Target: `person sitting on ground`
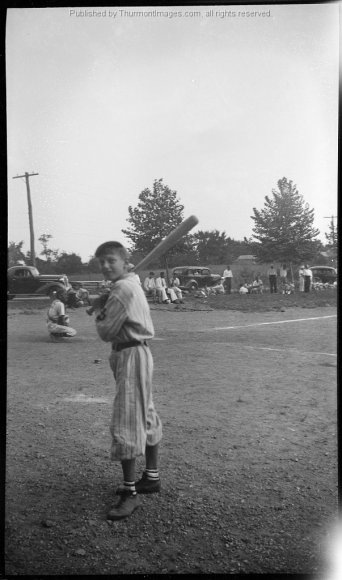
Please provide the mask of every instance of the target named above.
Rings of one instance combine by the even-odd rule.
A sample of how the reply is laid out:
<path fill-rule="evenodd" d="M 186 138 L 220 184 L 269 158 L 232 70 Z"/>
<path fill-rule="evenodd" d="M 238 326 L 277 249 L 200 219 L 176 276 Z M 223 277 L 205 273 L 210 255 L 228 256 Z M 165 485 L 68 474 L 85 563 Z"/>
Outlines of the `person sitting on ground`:
<path fill-rule="evenodd" d="M 77 334 L 75 330 L 69 326 L 69 317 L 66 313 L 67 292 L 61 288 L 51 293 L 50 297 L 51 303 L 47 313 L 47 328 L 51 338 L 57 339 L 66 337 L 71 338 Z"/>
<path fill-rule="evenodd" d="M 166 293 L 166 282 L 163 271 L 162 273 L 161 271 L 160 275 L 155 278 L 155 282 L 158 299 L 160 303 L 164 303 L 165 304 L 170 303 L 171 300 L 168 297 Z"/>
<path fill-rule="evenodd" d="M 205 296 L 216 295 L 216 291 L 211 287 L 207 285 L 205 285 L 202 290 L 204 292 Z"/>
<path fill-rule="evenodd" d="M 151 271 L 144 281 L 143 287 L 147 295 L 148 296 L 152 296 L 153 298 L 153 302 L 155 303 L 157 299 L 157 293 L 156 284 L 153 271 Z"/>
<path fill-rule="evenodd" d="M 262 294 L 263 292 L 263 283 L 260 277 L 257 275 L 255 279 L 252 284 L 252 292 Z"/>
<path fill-rule="evenodd" d="M 207 289 L 208 295 L 211 294 L 215 294 L 213 295 L 220 294 L 225 294 L 225 290 L 223 280 L 224 282 L 224 278 L 222 277 L 219 283 L 209 287 L 207 285 Z"/>
<path fill-rule="evenodd" d="M 66 306 L 72 309 L 79 308 L 77 307 L 81 306 L 79 298 L 77 296 L 77 292 L 73 285 L 70 285 L 66 290 Z"/>
<path fill-rule="evenodd" d="M 248 294 L 248 289 L 245 284 L 240 284 L 239 289 L 239 294 L 244 295 L 244 294 Z"/>
<path fill-rule="evenodd" d="M 85 288 L 84 288 L 82 283 L 80 282 L 76 284 L 74 284 L 74 286 L 76 293 L 76 299 L 78 303 L 79 306 L 90 305 L 89 295 L 89 291 Z"/>
<path fill-rule="evenodd" d="M 181 303 L 185 302 L 183 300 L 182 291 L 179 286 L 180 286 L 180 281 L 176 274 L 174 273 L 173 273 L 170 284 L 170 286 L 173 290 L 179 302 Z"/>
<path fill-rule="evenodd" d="M 176 290 L 179 290 L 181 296 L 181 290 L 177 288 L 172 286 L 172 284 L 168 285 L 165 278 L 165 274 L 164 272 L 160 272 L 160 276 L 163 287 L 165 288 L 166 292 L 169 296 L 172 303 L 178 303 L 183 301 L 179 299 Z"/>
<path fill-rule="evenodd" d="M 288 281 L 286 281 L 283 288 L 284 288 L 283 291 L 284 294 L 290 294 L 294 293 L 294 284 Z"/>

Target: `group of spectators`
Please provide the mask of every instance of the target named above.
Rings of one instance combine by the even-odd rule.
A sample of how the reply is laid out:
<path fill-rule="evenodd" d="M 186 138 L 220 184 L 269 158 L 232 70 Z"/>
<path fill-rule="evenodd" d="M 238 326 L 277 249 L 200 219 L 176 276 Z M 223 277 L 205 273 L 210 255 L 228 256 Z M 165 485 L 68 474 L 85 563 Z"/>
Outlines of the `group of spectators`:
<path fill-rule="evenodd" d="M 288 270 L 286 264 L 282 264 L 279 270 L 279 274 L 272 263 L 267 271 L 267 275 L 269 282 L 270 293 L 276 293 L 279 291 L 283 294 L 290 294 L 294 292 L 295 288 L 294 283 L 288 279 Z M 312 279 L 313 277 L 311 269 L 307 265 L 301 265 L 298 272 L 299 280 L 299 292 L 310 292 L 312 288 Z M 254 293 L 263 293 L 263 282 L 258 275 L 255 280 L 252 284 L 245 283 L 240 285 L 239 290 L 240 294 Z"/>
<path fill-rule="evenodd" d="M 171 280 L 167 281 L 163 270 L 157 276 L 152 270 L 144 280 L 143 288 L 147 296 L 153 297 L 153 303 L 183 303 L 182 291 L 180 288 L 180 281 L 176 274 L 172 274 Z M 279 270 L 279 275 L 273 263 L 267 271 L 267 276 L 269 281 L 270 293 L 276 293 L 279 291 L 284 294 L 290 294 L 294 292 L 294 284 L 288 280 L 288 270 L 286 264 L 282 264 Z M 67 291 L 67 306 L 74 308 L 90 304 L 89 295 L 88 290 L 84 288 L 81 282 L 77 282 L 72 284 Z M 201 288 L 201 294 L 208 296 L 211 294 L 231 294 L 232 288 L 233 272 L 228 264 L 219 282 L 213 286 Z M 299 292 L 309 292 L 312 288 L 312 272 L 308 266 L 304 264 L 300 266 L 298 273 L 299 277 Z M 253 293 L 262 294 L 264 290 L 264 283 L 260 276 L 257 275 L 252 283 L 241 283 L 238 290 L 239 294 L 249 294 Z M 111 282 L 104 280 L 100 286 L 100 292 L 105 293 L 110 291 Z M 134 264 L 130 264 L 131 270 L 134 268 Z M 140 282 L 140 277 L 136 274 Z"/>
<path fill-rule="evenodd" d="M 143 287 L 147 295 L 148 296 L 152 296 L 154 304 L 157 302 L 166 304 L 169 303 L 183 303 L 183 299 L 182 292 L 180 288 L 180 282 L 177 276 L 173 273 L 171 280 L 167 282 L 164 272 L 160 272 L 157 276 L 152 270 L 144 280 Z"/>

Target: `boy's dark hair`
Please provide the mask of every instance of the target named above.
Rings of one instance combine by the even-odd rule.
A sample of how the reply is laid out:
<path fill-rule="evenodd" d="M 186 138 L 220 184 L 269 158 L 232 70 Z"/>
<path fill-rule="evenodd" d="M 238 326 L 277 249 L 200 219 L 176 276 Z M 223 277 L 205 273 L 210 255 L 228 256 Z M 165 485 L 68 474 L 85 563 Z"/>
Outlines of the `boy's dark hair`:
<path fill-rule="evenodd" d="M 130 257 L 128 250 L 120 243 L 115 241 L 108 241 L 103 243 L 99 246 L 98 247 L 95 252 L 95 257 L 98 258 L 106 253 L 108 250 L 117 252 L 120 256 L 121 258 L 125 259 L 129 259 Z"/>

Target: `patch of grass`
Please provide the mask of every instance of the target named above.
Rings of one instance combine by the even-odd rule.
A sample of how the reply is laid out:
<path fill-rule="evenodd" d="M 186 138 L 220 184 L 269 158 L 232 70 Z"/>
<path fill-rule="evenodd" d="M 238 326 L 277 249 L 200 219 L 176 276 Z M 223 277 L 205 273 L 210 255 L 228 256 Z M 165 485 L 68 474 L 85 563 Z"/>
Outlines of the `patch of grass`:
<path fill-rule="evenodd" d="M 212 295 L 206 298 L 207 304 L 211 307 L 216 310 L 256 311 L 268 311 L 299 307 L 304 308 L 313 308 L 329 306 L 333 307 L 337 306 L 337 291 L 334 289 L 327 289 L 321 292 L 297 293 L 288 295 L 278 294 L 271 294 L 267 293 L 260 295 L 255 294 L 241 295 L 234 293 L 230 295 Z"/>

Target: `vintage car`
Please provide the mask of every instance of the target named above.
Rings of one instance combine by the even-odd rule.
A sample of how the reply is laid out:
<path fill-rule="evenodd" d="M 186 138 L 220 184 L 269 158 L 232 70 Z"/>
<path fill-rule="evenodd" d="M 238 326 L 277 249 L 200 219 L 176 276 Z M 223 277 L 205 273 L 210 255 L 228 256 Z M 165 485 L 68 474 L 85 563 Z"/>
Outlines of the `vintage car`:
<path fill-rule="evenodd" d="M 196 266 L 183 266 L 181 267 L 177 267 L 172 270 L 173 274 L 175 274 L 180 281 L 180 288 L 183 290 L 195 290 L 202 287 L 207 286 L 211 286 L 217 284 L 221 280 L 221 276 L 218 274 L 212 274 L 208 267 Z"/>
<path fill-rule="evenodd" d="M 335 268 L 327 266 L 313 266 L 309 268 L 312 272 L 313 276 L 313 282 L 331 283 L 332 285 L 337 279 L 337 272 Z"/>
<path fill-rule="evenodd" d="M 12 299 L 17 295 L 29 294 L 44 295 L 49 295 L 54 290 L 61 288 L 68 290 L 70 287 L 69 281 L 66 275 L 62 274 L 58 274 L 42 275 L 34 266 L 21 265 L 11 267 L 7 271 L 7 298 Z"/>

